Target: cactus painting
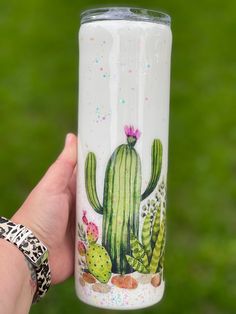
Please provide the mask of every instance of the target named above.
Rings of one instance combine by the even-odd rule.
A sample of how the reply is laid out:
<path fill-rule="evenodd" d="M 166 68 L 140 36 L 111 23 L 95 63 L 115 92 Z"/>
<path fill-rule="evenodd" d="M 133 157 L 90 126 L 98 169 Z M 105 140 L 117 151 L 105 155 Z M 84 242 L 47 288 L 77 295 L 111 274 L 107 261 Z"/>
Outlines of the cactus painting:
<path fill-rule="evenodd" d="M 103 215 L 102 232 L 102 245 L 108 253 L 111 260 L 112 268 L 112 272 L 123 275 L 134 271 L 135 269 L 127 256 L 131 258 L 135 258 L 135 254 L 132 246 L 144 247 L 144 254 L 142 251 L 140 257 L 135 259 L 141 264 L 140 267 L 148 267 L 153 250 L 157 250 L 156 245 L 153 249 L 153 244 L 158 241 L 154 235 L 146 235 L 143 231 L 143 244 L 138 243 L 139 235 L 139 225 L 140 207 L 141 201 L 145 200 L 154 190 L 156 187 L 160 176 L 162 163 L 162 145 L 160 139 L 154 139 L 152 144 L 151 155 L 151 173 L 149 182 L 143 193 L 141 191 L 142 180 L 141 161 L 138 153 L 135 148 L 136 143 L 141 136 L 141 132 L 132 126 L 126 126 L 124 129 L 127 141 L 127 143 L 122 144 L 115 149 L 110 158 L 106 167 L 103 192 L 103 203 L 100 202 L 97 194 L 96 181 L 96 157 L 93 152 L 89 152 L 86 158 L 85 167 L 85 183 L 88 200 L 93 209 L 98 213 Z M 150 228 L 151 219 L 146 216 L 144 224 L 144 230 Z M 91 226 L 92 237 L 96 237 L 94 229 Z"/>
<path fill-rule="evenodd" d="M 163 181 L 159 186 L 158 191 L 156 194 L 155 199 L 151 200 L 152 201 L 148 200 L 147 205 L 143 205 L 143 211 L 142 215 L 144 218 L 142 229 L 142 243 L 132 234 L 131 247 L 132 255 L 126 255 L 127 260 L 130 265 L 134 270 L 144 274 L 160 272 L 163 268 L 164 256 L 165 245 L 166 229 L 166 198 L 165 185 Z"/>
<path fill-rule="evenodd" d="M 111 260 L 105 248 L 101 245 L 96 243 L 98 239 L 99 234 L 97 225 L 93 222 L 89 222 L 87 218 L 87 212 L 83 210 L 83 218 L 82 216 L 83 225 L 78 224 L 78 235 L 80 240 L 78 241 L 77 248 L 81 258 L 79 263 L 83 264 L 83 271 L 86 276 L 83 277 L 84 279 L 87 278 L 87 282 L 93 283 L 97 280 L 102 283 L 107 283 L 111 276 Z"/>
<path fill-rule="evenodd" d="M 86 226 L 87 231 L 86 229 L 87 238 L 88 242 L 93 243 L 97 241 L 98 237 L 98 229 L 97 225 L 92 222 L 88 222 L 87 216 L 86 215 L 86 211 L 83 211 L 83 216 L 82 220 L 83 222 Z"/>
<path fill-rule="evenodd" d="M 86 260 L 88 267 L 89 272 L 100 282 L 103 283 L 107 283 L 109 280 L 111 276 L 111 261 L 109 256 L 107 252 L 104 247 L 100 245 L 95 243 L 91 243 L 88 248 L 86 254 Z"/>

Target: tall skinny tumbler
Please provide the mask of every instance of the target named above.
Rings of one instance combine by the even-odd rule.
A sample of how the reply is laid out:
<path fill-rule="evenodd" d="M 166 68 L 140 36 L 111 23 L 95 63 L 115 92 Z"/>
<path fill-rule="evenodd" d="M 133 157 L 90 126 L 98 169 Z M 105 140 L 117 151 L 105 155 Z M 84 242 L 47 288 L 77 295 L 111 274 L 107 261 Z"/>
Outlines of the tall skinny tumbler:
<path fill-rule="evenodd" d="M 79 33 L 80 60 L 79 73 L 79 137 L 77 191 L 76 246 L 75 270 L 77 295 L 84 302 L 97 307 L 112 309 L 135 309 L 147 307 L 160 301 L 163 295 L 165 283 L 164 270 L 164 262 L 166 231 L 166 198 L 168 139 L 170 73 L 171 42 L 170 17 L 163 13 L 143 9 L 123 8 L 106 8 L 89 10 L 82 13 L 81 26 Z"/>

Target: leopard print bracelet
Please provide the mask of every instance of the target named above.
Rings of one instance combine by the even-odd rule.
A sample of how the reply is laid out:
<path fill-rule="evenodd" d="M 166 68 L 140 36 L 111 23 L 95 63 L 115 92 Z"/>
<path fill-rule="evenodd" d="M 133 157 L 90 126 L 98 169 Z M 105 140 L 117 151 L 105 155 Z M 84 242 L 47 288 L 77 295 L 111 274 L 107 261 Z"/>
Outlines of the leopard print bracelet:
<path fill-rule="evenodd" d="M 23 253 L 26 258 L 33 266 L 36 274 L 37 284 L 37 290 L 35 294 L 33 299 L 33 303 L 37 302 L 45 295 L 48 290 L 50 286 L 51 280 L 51 275 L 48 262 L 48 252 L 46 246 L 37 238 L 34 235 L 29 229 L 20 224 L 16 224 L 4 217 L 0 217 L 0 238 L 4 239 L 18 247 L 21 252 Z"/>

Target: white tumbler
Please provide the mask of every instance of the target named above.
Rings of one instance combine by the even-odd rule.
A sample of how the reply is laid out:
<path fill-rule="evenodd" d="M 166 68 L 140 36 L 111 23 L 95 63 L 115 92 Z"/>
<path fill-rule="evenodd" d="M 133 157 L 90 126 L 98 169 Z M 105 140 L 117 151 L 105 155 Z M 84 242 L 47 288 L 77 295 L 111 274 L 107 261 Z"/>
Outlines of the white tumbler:
<path fill-rule="evenodd" d="M 84 302 L 100 308 L 125 310 L 143 308 L 159 302 L 163 296 L 165 283 L 164 276 L 164 261 L 166 230 L 166 198 L 168 139 L 170 74 L 171 42 L 170 16 L 163 13 L 144 9 L 119 7 L 88 10 L 82 13 L 79 41 L 80 52 L 79 63 L 79 114 L 78 133 L 79 139 L 78 154 L 77 201 L 75 274 L 77 296 Z"/>

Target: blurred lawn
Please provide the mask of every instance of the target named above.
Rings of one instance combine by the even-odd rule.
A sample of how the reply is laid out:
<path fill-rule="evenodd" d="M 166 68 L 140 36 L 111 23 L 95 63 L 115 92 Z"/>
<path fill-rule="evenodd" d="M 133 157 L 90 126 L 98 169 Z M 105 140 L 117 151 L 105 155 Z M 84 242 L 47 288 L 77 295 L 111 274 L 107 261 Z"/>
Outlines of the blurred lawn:
<path fill-rule="evenodd" d="M 169 173 L 168 239 L 166 262 L 167 287 L 164 300 L 158 305 L 152 308 L 134 312 L 141 313 L 190 314 L 194 313 L 225 314 L 236 314 L 236 239 L 235 235 L 236 217 L 236 189 L 235 178 L 236 170 L 235 153 L 236 131 L 236 43 L 235 39 L 236 21 L 236 1 L 208 0 L 189 1 L 177 0 L 162 0 L 156 1 L 145 1 L 118 1 L 112 4 L 140 6 L 167 11 L 172 16 L 173 44 L 171 102 Z M 0 202 L 1 214 L 9 216 L 17 208 L 57 155 L 63 144 L 65 132 L 76 131 L 77 115 L 77 33 L 79 26 L 79 15 L 82 9 L 93 6 L 111 4 L 111 2 L 87 1 L 82 3 L 78 0 L 48 0 L 0 0 L 0 142 L 1 146 L 0 161 L 0 185 L 1 195 Z M 31 314 L 111 313 L 110 311 L 98 310 L 81 303 L 75 297 L 73 280 L 69 281 L 52 289 L 44 300 L 32 308 Z"/>

